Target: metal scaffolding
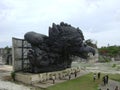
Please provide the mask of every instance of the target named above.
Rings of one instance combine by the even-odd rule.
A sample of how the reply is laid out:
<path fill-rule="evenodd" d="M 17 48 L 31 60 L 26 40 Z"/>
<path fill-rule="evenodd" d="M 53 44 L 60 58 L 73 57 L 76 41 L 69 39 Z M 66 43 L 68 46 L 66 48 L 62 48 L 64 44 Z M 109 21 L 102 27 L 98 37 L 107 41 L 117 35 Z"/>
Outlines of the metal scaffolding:
<path fill-rule="evenodd" d="M 29 71 L 30 70 L 29 61 L 27 57 L 28 50 L 31 48 L 31 45 L 26 41 L 24 39 L 12 38 L 12 53 L 13 63 L 13 67 L 14 71 Z"/>

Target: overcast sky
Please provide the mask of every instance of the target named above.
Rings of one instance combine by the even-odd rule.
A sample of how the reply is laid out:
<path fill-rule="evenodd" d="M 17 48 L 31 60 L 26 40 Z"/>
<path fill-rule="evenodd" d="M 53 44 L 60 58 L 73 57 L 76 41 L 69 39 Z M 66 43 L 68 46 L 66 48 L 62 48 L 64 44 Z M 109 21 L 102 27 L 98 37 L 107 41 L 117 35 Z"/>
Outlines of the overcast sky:
<path fill-rule="evenodd" d="M 97 43 L 97 44 L 100 48 L 101 46 L 114 45 L 120 45 L 120 0 L 0 0 L 0 47 L 11 46 L 12 38 L 13 37 L 20 38 L 24 38 L 24 34 L 29 31 L 33 31 L 47 35 L 48 35 L 48 27 L 52 25 L 53 22 L 57 24 L 58 24 L 62 21 L 63 21 L 70 24 L 75 27 L 79 27 L 82 31 L 84 35 L 85 39 L 91 39 L 98 42 Z"/>

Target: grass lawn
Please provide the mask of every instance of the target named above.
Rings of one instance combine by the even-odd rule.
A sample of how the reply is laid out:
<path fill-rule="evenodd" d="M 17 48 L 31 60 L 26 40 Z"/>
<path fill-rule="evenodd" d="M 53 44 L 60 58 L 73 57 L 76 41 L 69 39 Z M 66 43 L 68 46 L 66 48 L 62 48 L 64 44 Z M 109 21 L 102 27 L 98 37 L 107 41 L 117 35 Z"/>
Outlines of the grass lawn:
<path fill-rule="evenodd" d="M 120 74 L 110 74 L 110 79 L 117 81 L 119 81 L 120 83 Z"/>
<path fill-rule="evenodd" d="M 65 81 L 67 82 L 60 83 L 53 86 L 51 86 L 46 90 L 97 90 L 98 86 L 98 84 L 102 81 L 100 80 L 96 80 L 94 83 L 93 78 L 93 73 L 91 73 L 80 77 L 73 80 Z"/>
<path fill-rule="evenodd" d="M 101 74 L 101 79 L 100 80 L 96 80 L 94 83 L 93 78 L 93 73 L 91 73 L 80 77 L 73 80 L 71 80 L 61 83 L 57 84 L 53 86 L 48 87 L 47 90 L 97 90 L 99 84 L 102 83 L 102 77 L 107 74 Z M 110 79 L 117 81 L 119 81 L 120 83 L 120 74 L 108 74 Z"/>

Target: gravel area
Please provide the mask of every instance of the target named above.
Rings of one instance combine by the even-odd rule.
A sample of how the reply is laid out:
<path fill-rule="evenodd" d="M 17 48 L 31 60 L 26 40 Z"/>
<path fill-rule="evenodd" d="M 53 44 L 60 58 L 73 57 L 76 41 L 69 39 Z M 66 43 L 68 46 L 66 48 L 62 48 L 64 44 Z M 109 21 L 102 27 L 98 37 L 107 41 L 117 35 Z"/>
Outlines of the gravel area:
<path fill-rule="evenodd" d="M 8 76 L 10 76 L 10 74 L 12 70 L 12 66 L 4 65 L 0 65 L 0 90 L 31 90 L 31 88 L 24 85 L 18 84 L 8 81 L 4 81 L 3 78 L 3 77 Z"/>
<path fill-rule="evenodd" d="M 113 80 L 109 80 L 109 83 L 107 85 L 103 85 L 103 83 L 99 85 L 99 88 L 102 90 L 107 90 L 107 88 L 110 90 L 115 90 L 115 87 L 118 86 L 119 88 L 119 90 L 120 90 L 120 82 L 118 82 Z"/>
<path fill-rule="evenodd" d="M 0 90 L 30 90 L 30 88 L 23 85 L 19 85 L 11 82 L 5 81 L 1 81 L 0 79 Z"/>

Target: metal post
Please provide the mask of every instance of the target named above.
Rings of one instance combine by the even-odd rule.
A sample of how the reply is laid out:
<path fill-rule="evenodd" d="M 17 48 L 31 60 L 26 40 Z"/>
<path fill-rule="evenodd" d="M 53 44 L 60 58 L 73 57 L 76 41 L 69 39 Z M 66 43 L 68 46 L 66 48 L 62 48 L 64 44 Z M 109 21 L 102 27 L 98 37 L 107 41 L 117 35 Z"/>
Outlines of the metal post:
<path fill-rule="evenodd" d="M 24 67 L 24 55 L 23 55 L 24 43 L 23 44 L 24 40 L 22 40 L 22 59 L 21 57 L 22 61 L 22 71 Z"/>

